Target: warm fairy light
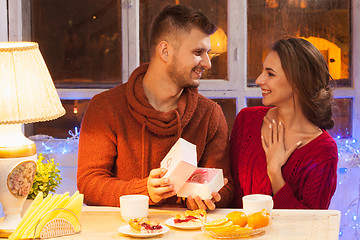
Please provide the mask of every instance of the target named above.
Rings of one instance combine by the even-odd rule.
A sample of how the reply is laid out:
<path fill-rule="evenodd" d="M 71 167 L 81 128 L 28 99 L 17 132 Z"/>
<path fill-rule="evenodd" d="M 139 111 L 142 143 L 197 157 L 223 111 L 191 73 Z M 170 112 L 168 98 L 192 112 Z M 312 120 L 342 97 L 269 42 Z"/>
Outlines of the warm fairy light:
<path fill-rule="evenodd" d="M 279 5 L 278 0 L 266 0 L 267 7 L 270 8 L 277 8 Z"/>
<path fill-rule="evenodd" d="M 341 68 L 341 48 L 339 47 L 335 44 L 323 38 L 310 36 L 310 37 L 304 39 L 308 41 L 314 45 L 319 51 L 323 53 L 325 59 L 328 64 L 330 75 L 335 79 L 347 78 L 346 77 L 348 76 L 340 76 L 342 75 Z"/>
<path fill-rule="evenodd" d="M 223 29 L 219 27 L 216 32 L 212 35 L 210 37 L 211 46 L 211 50 L 209 53 L 210 58 L 212 58 L 219 55 L 224 53 L 227 52 L 227 37 Z"/>

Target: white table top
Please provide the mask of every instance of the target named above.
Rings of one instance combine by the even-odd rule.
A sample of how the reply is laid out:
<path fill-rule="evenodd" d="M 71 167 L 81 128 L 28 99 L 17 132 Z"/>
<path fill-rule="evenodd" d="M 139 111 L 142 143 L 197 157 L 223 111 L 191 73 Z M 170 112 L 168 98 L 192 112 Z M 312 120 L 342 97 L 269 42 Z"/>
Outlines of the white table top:
<path fill-rule="evenodd" d="M 325 240 L 329 239 L 333 240 L 338 239 L 340 223 L 340 211 L 334 210 L 273 210 L 272 215 L 272 223 L 268 230 L 264 233 L 244 239 L 265 239 L 269 240 L 273 239 L 280 240 L 312 240 L 317 239 Z M 122 220 L 120 213 L 120 208 L 104 207 L 90 207 L 86 206 L 83 209 L 80 221 L 82 225 L 82 232 L 75 235 L 61 237 L 56 239 L 79 239 L 83 240 L 90 239 L 103 240 L 114 239 L 135 239 L 118 232 L 118 228 L 128 224 Z M 146 239 L 170 239 L 174 240 L 181 239 L 208 240 L 215 239 L 200 230 L 185 230 L 169 227 L 170 229 L 167 233 Z M 174 216 L 179 212 L 183 212 L 187 209 L 171 208 L 173 209 L 155 208 L 150 208 L 148 218 L 157 220 L 163 225 L 165 220 Z M 208 211 L 208 216 L 214 219 L 225 217 L 227 213 L 240 209 L 226 209 L 224 208 L 213 211 Z"/>

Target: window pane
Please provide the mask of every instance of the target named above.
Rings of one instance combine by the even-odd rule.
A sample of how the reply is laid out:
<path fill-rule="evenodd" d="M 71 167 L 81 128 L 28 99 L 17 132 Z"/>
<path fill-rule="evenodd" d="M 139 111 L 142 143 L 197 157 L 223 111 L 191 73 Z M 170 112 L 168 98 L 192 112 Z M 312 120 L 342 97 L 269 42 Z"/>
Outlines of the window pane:
<path fill-rule="evenodd" d="M 332 110 L 332 115 L 334 119 L 335 123 L 334 128 L 330 130 L 329 131 L 329 132 L 333 138 L 340 136 L 342 138 L 351 138 L 352 136 L 352 129 L 353 129 L 351 116 L 353 115 L 352 107 L 353 99 L 351 98 L 335 98 L 333 103 Z M 263 106 L 262 103 L 262 98 L 247 98 L 246 101 L 248 107 L 259 106 Z"/>
<path fill-rule="evenodd" d="M 77 1 L 69 0 L 37 0 L 32 2 L 32 40 L 38 42 L 40 48 L 56 86 L 61 87 L 105 87 L 114 86 L 121 83 L 121 69 L 122 65 L 121 56 L 121 1 L 113 0 L 102 0 L 104 1 L 90 0 Z"/>
<path fill-rule="evenodd" d="M 352 138 L 352 132 L 353 128 L 352 123 L 352 119 L 353 113 L 352 109 L 353 103 L 353 99 L 351 98 L 338 98 L 334 99 L 334 104 L 332 109 L 333 113 L 333 117 L 335 121 L 335 125 L 333 129 L 328 132 L 334 137 L 338 137 L 339 136 L 342 138 Z"/>
<path fill-rule="evenodd" d="M 247 107 L 260 106 L 265 106 L 262 103 L 262 98 L 246 98 L 246 103 Z"/>
<path fill-rule="evenodd" d="M 204 72 L 202 78 L 205 79 L 228 79 L 227 66 L 227 0 L 175 0 L 140 0 L 140 62 L 143 63 L 150 61 L 149 43 L 150 27 L 153 17 L 165 6 L 169 4 L 181 4 L 190 6 L 201 11 L 215 23 L 218 27 L 217 32 L 211 36 L 212 48 L 209 54 L 212 64 L 212 68 Z"/>
<path fill-rule="evenodd" d="M 75 126 L 79 131 L 83 116 L 90 100 L 61 100 L 62 104 L 66 111 L 65 115 L 57 119 L 50 121 L 43 122 L 39 122 L 32 124 L 32 130 L 27 130 L 27 136 L 32 135 L 36 135 L 40 134 L 47 135 L 57 138 L 64 138 L 71 137 L 68 132 L 71 130 L 75 133 Z"/>
<path fill-rule="evenodd" d="M 351 81 L 349 78 L 349 68 L 350 64 L 349 55 L 350 40 L 349 35 L 350 29 L 349 18 L 350 1 L 346 0 L 294 0 L 290 1 L 280 0 L 248 0 L 248 61 L 248 86 L 251 87 L 255 86 L 255 80 L 261 71 L 261 66 L 264 59 L 270 46 L 279 39 L 285 36 L 290 36 L 303 37 L 315 45 L 323 54 L 329 66 L 330 73 L 337 83 L 337 86 L 352 86 Z"/>

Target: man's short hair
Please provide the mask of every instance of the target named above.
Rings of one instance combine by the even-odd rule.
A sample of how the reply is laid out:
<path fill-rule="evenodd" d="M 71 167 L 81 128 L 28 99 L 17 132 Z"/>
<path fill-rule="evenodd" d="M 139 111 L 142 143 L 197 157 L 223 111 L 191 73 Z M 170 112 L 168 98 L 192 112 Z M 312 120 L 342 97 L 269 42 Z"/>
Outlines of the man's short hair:
<path fill-rule="evenodd" d="M 193 9 L 188 6 L 182 5 L 167 5 L 163 10 L 159 12 L 157 16 L 153 19 L 151 27 L 150 36 L 150 50 L 152 55 L 156 46 L 159 42 L 165 36 L 177 38 L 179 33 L 182 31 L 190 32 L 193 27 L 197 28 L 206 34 L 211 35 L 217 30 L 216 25 L 209 20 L 204 14 L 199 11 Z"/>

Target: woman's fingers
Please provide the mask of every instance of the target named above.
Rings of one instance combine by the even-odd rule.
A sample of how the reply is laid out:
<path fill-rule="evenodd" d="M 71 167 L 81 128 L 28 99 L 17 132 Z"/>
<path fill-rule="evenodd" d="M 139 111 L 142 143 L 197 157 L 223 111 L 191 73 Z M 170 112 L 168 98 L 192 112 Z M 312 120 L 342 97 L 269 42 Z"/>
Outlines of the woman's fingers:
<path fill-rule="evenodd" d="M 278 127 L 274 119 L 272 121 L 272 128 L 273 132 L 272 130 L 273 139 L 273 143 L 279 142 L 278 141 Z"/>
<path fill-rule="evenodd" d="M 264 124 L 265 124 L 269 125 L 271 122 L 266 116 L 264 119 Z"/>
<path fill-rule="evenodd" d="M 261 136 L 262 145 L 265 152 L 267 152 L 268 148 L 268 146 L 264 138 L 264 136 Z"/>
<path fill-rule="evenodd" d="M 284 144 L 284 127 L 281 121 L 279 121 L 278 130 L 278 136 L 279 142 Z"/>
<path fill-rule="evenodd" d="M 272 124 L 269 124 L 269 129 L 268 144 L 269 148 L 272 144 L 273 142 L 273 135 Z"/>
<path fill-rule="evenodd" d="M 286 151 L 286 155 L 288 159 L 289 158 L 291 154 L 292 154 L 294 150 L 298 148 L 302 143 L 302 141 L 299 141 L 291 147 Z"/>

